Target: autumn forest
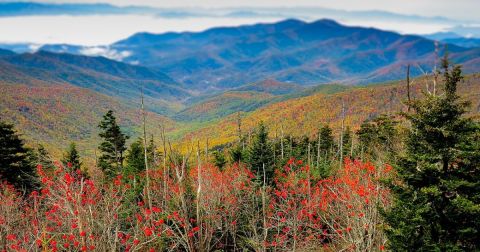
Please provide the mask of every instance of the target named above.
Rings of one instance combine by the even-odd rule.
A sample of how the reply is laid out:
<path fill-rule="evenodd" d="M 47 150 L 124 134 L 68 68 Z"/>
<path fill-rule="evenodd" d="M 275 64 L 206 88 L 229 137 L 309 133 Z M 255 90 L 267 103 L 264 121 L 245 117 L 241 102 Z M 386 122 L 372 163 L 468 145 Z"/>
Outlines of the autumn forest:
<path fill-rule="evenodd" d="M 480 251 L 480 56 L 474 40 L 445 40 L 345 25 L 326 19 L 311 22 L 288 19 L 281 22 L 214 28 L 199 32 L 139 33 L 96 50 L 103 55 L 87 55 L 93 47 L 64 44 L 45 44 L 36 52 L 25 52 L 22 44 L 0 44 L 0 70 L 0 251 L 439 251 Z M 102 15 L 167 14 L 153 7 L 77 4 L 54 5 L 26 3 L 0 3 L 0 16 L 59 15 L 79 15 L 94 10 Z M 183 20 L 179 12 L 169 12 L 167 18 Z M 208 15 L 216 15 L 222 9 L 211 9 Z M 251 14 L 239 11 L 240 19 Z"/>

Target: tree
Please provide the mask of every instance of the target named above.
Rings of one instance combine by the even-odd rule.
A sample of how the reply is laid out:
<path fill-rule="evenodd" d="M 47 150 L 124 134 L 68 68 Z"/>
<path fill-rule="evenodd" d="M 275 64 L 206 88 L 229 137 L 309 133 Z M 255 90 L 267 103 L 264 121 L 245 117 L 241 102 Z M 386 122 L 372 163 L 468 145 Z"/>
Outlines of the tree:
<path fill-rule="evenodd" d="M 68 170 L 73 171 L 81 170 L 81 167 L 82 163 L 81 163 L 79 154 L 76 148 L 76 146 L 74 142 L 70 143 L 70 144 L 68 149 L 64 155 L 62 162 L 68 169 Z"/>
<path fill-rule="evenodd" d="M 425 99 L 411 102 L 412 112 L 405 115 L 411 125 L 406 144 L 406 154 L 399 159 L 397 170 L 399 182 L 391 184 L 395 196 L 392 208 L 384 214 L 389 225 L 387 232 L 391 248 L 396 251 L 476 251 L 480 249 L 480 175 L 480 124 L 465 116 L 468 103 L 462 101 L 456 93 L 457 85 L 462 79 L 461 69 L 457 66 L 450 68 L 446 56 L 443 62 L 443 73 L 445 81 L 444 94 L 438 95 L 427 93 Z"/>
<path fill-rule="evenodd" d="M 352 136 L 352 132 L 349 126 L 347 126 L 344 132 L 342 140 L 343 141 L 342 146 L 343 144 L 343 157 L 347 157 L 351 156 L 352 152 L 352 147 L 353 141 Z"/>
<path fill-rule="evenodd" d="M 244 148 L 242 145 L 238 144 L 234 144 L 228 151 L 228 155 L 230 164 L 245 162 L 248 155 L 248 150 L 244 150 Z"/>
<path fill-rule="evenodd" d="M 249 149 L 248 154 L 248 163 L 253 171 L 257 172 L 257 177 L 260 181 L 264 181 L 263 172 L 263 166 L 265 166 L 265 178 L 268 183 L 273 182 L 274 171 L 273 162 L 273 153 L 268 137 L 268 132 L 266 126 L 261 122 L 258 126 L 252 143 Z"/>
<path fill-rule="evenodd" d="M 42 167 L 46 170 L 53 170 L 55 166 L 51 156 L 48 152 L 43 145 L 39 144 L 35 151 L 29 151 L 33 154 L 31 155 L 33 160 L 32 163 L 34 166 L 37 165 L 42 165 Z"/>
<path fill-rule="evenodd" d="M 139 137 L 136 141 L 131 144 L 127 154 L 126 157 L 126 172 L 125 170 L 126 175 L 134 175 L 134 176 L 145 170 L 145 163 L 144 154 L 143 139 Z"/>
<path fill-rule="evenodd" d="M 226 158 L 225 157 L 224 152 L 221 150 L 217 150 L 213 152 L 214 160 L 214 162 L 215 166 L 219 168 L 219 169 L 223 169 L 227 162 Z"/>
<path fill-rule="evenodd" d="M 102 153 L 101 157 L 99 159 L 99 164 L 100 168 L 104 171 L 107 176 L 111 177 L 117 174 L 122 171 L 124 158 L 123 154 L 126 149 L 125 143 L 128 138 L 121 130 L 111 109 L 103 116 L 103 119 L 98 126 L 101 131 L 99 135 L 103 140 L 99 147 Z"/>
<path fill-rule="evenodd" d="M 372 120 L 368 120 L 362 123 L 359 130 L 356 133 L 359 139 L 360 144 L 359 148 L 363 158 L 366 153 L 367 159 L 376 159 L 382 154 L 390 155 L 395 154 L 397 148 L 396 143 L 399 142 L 398 133 L 396 129 L 397 123 L 394 119 L 385 115 L 381 115 Z"/>
<path fill-rule="evenodd" d="M 23 140 L 19 138 L 18 134 L 15 131 L 13 125 L 0 121 L 0 179 L 4 180 L 13 185 L 19 190 L 28 191 L 34 189 L 37 185 L 37 175 L 35 171 L 35 167 L 32 163 L 32 156 L 30 150 L 24 146 Z"/>
<path fill-rule="evenodd" d="M 320 148 L 321 154 L 326 155 L 330 155 L 334 146 L 334 140 L 332 132 L 332 129 L 327 125 L 326 125 L 322 127 L 319 132 L 320 136 Z M 326 160 L 327 157 L 324 156 Z"/>

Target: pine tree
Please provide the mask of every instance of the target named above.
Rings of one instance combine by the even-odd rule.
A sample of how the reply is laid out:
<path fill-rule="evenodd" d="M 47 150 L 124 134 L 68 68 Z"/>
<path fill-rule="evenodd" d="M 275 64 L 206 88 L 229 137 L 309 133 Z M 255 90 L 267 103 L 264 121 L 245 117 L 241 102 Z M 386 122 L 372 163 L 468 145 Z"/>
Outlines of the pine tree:
<path fill-rule="evenodd" d="M 229 153 L 229 160 L 231 164 L 242 162 L 244 162 L 247 155 L 246 154 L 244 150 L 243 152 L 243 147 L 239 144 L 237 144 L 230 148 L 228 155 Z"/>
<path fill-rule="evenodd" d="M 124 158 L 123 154 L 126 149 L 125 143 L 128 138 L 121 130 L 111 109 L 103 116 L 103 120 L 100 122 L 99 127 L 101 131 L 99 135 L 104 141 L 100 144 L 99 149 L 103 152 L 99 159 L 99 166 L 109 178 L 117 174 L 122 172 Z"/>
<path fill-rule="evenodd" d="M 65 167 L 71 171 L 74 171 L 81 170 L 81 163 L 79 154 L 76 148 L 76 146 L 74 142 L 70 143 L 70 144 L 68 149 L 64 155 L 62 162 Z"/>
<path fill-rule="evenodd" d="M 392 154 L 396 154 L 396 144 L 399 140 L 398 137 L 398 133 L 396 127 L 398 123 L 392 118 L 388 116 L 384 115 L 380 115 L 374 119 L 365 121 L 361 124 L 360 129 L 356 133 L 358 137 L 360 143 L 359 148 L 360 148 L 359 152 L 362 154 L 362 158 L 366 157 L 367 160 L 376 159 L 380 156 L 386 155 L 390 157 Z"/>
<path fill-rule="evenodd" d="M 143 139 L 139 138 L 131 144 L 128 150 L 126 157 L 126 167 L 125 172 L 124 170 L 125 175 L 137 175 L 141 172 L 145 170 L 145 159 L 144 154 Z"/>
<path fill-rule="evenodd" d="M 147 155 L 148 159 L 149 167 L 155 167 L 157 164 L 157 158 L 158 156 L 157 147 L 155 143 L 152 135 L 150 139 L 149 143 L 147 147 Z"/>
<path fill-rule="evenodd" d="M 52 170 L 56 167 L 51 156 L 48 152 L 43 145 L 39 144 L 35 151 L 32 151 L 33 165 L 40 165 L 46 170 Z"/>
<path fill-rule="evenodd" d="M 328 158 L 331 154 L 332 150 L 335 146 L 332 130 L 328 125 L 324 125 L 326 126 L 321 127 L 319 132 L 320 136 L 320 149 L 321 153 L 324 157 L 324 159 L 328 159 Z"/>
<path fill-rule="evenodd" d="M 343 157 L 347 157 L 351 156 L 352 140 L 352 132 L 349 126 L 347 126 L 344 132 L 343 139 L 342 137 L 343 143 Z"/>
<path fill-rule="evenodd" d="M 37 176 L 34 165 L 32 163 L 32 159 L 31 151 L 25 147 L 23 142 L 16 133 L 13 125 L 0 121 L 0 179 L 4 180 L 13 185 L 19 190 L 28 191 L 32 190 L 38 185 Z"/>
<path fill-rule="evenodd" d="M 253 141 L 249 149 L 248 154 L 248 163 L 253 171 L 257 173 L 257 177 L 260 181 L 264 181 L 263 171 L 263 167 L 265 167 L 265 180 L 269 183 L 273 182 L 274 171 L 273 162 L 273 152 L 268 137 L 268 132 L 266 126 L 261 121 L 255 133 Z"/>
<path fill-rule="evenodd" d="M 223 169 L 227 162 L 223 151 L 221 150 L 217 150 L 213 152 L 214 160 L 214 162 L 215 166 L 219 168 L 219 169 Z"/>
<path fill-rule="evenodd" d="M 387 234 L 389 238 L 391 249 L 395 251 L 476 251 L 480 250 L 480 132 L 480 124 L 465 116 L 468 103 L 462 102 L 456 93 L 457 85 L 462 79 L 461 70 L 458 66 L 450 68 L 446 56 L 442 63 L 443 67 L 445 83 L 444 94 L 438 96 L 434 94 L 426 94 L 426 99 L 411 102 L 412 113 L 406 114 L 406 118 L 411 123 L 411 127 L 406 144 L 406 155 L 400 159 L 397 169 L 399 182 L 392 184 L 392 190 L 395 196 L 392 208 L 386 212 L 385 216 L 388 224 Z"/>

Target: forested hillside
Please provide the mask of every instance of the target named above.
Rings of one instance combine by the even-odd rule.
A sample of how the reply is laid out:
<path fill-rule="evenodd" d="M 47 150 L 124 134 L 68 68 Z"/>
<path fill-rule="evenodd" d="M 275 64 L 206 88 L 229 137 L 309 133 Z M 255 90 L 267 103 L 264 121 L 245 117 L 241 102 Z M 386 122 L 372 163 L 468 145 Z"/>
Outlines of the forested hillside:
<path fill-rule="evenodd" d="M 140 107 L 133 103 L 126 103 L 86 89 L 64 84 L 65 85 L 48 86 L 0 85 L 0 91 L 3 95 L 0 104 L 1 119 L 15 123 L 23 136 L 32 147 L 42 143 L 59 159 L 65 147 L 72 141 L 77 142 L 82 154 L 93 158 L 97 140 L 97 125 L 102 115 L 109 109 L 115 110 L 119 115 L 119 119 L 125 131 L 130 135 L 138 135 L 140 131 L 141 116 Z M 175 122 L 163 116 L 149 112 L 149 132 L 157 135 L 160 131 L 159 126 L 163 125 L 169 129 L 173 129 Z"/>
<path fill-rule="evenodd" d="M 335 5 L 350 1 L 348 10 L 323 9 L 319 7 L 279 7 L 283 1 L 254 1 L 258 9 L 221 7 L 241 3 L 198 1 L 199 7 L 180 8 L 156 7 L 157 1 L 138 1 L 149 6 L 125 6 L 125 1 L 107 0 L 106 4 L 66 4 L 59 0 L 48 4 L 40 3 L 0 3 L 0 45 L 15 51 L 0 49 L 0 252 L 100 251 L 127 252 L 183 251 L 188 252 L 253 251 L 257 252 L 404 251 L 480 251 L 480 48 L 474 34 L 480 35 L 479 18 L 471 1 L 410 1 L 408 7 L 428 12 L 428 16 L 417 16 L 417 12 L 389 13 L 387 1 L 374 3 L 374 10 L 357 11 L 372 3 L 351 0 L 333 1 Z M 318 19 L 318 12 L 360 18 L 364 28 L 343 20 Z M 430 35 L 410 35 L 421 29 L 430 30 Z M 184 5 L 178 1 L 164 6 Z M 395 27 L 411 27 L 401 32 Z M 448 15 L 435 17 L 436 11 Z M 452 31 L 462 31 L 463 37 Z M 84 41 L 77 44 L 64 41 Z"/>
<path fill-rule="evenodd" d="M 255 126 L 262 121 L 269 127 L 270 133 L 280 135 L 283 127 L 284 134 L 292 134 L 297 136 L 304 135 L 314 136 L 322 125 L 330 125 L 334 131 L 338 133 L 341 127 L 342 117 L 342 102 L 345 108 L 345 124 L 353 129 L 358 129 L 361 123 L 366 120 L 375 118 L 382 114 L 396 115 L 401 111 L 406 111 L 407 90 L 405 80 L 386 84 L 352 88 L 332 94 L 326 94 L 321 91 L 304 97 L 294 98 L 271 104 L 248 113 L 241 113 L 241 128 L 244 133 L 251 132 Z M 185 135 L 183 140 L 188 141 L 192 139 L 204 139 L 208 138 L 211 144 L 225 144 L 233 141 L 237 138 L 238 124 L 238 114 L 233 114 L 225 118 Z M 480 75 L 474 74 L 466 77 L 464 82 L 458 85 L 459 93 L 463 99 L 473 102 L 471 114 L 480 118 Z M 413 80 L 411 90 L 413 99 L 422 97 L 427 88 L 433 93 L 433 81 L 422 78 Z"/>
<path fill-rule="evenodd" d="M 66 126 L 55 122 L 34 109 L 54 111 L 51 116 L 72 115 L 76 102 L 88 105 L 80 118 L 95 126 L 95 163 L 86 162 L 86 157 L 78 152 L 75 142 L 69 144 L 58 162 L 43 147 L 29 148 L 15 129 L 15 125 L 0 120 L 0 248 L 19 252 L 31 247 L 35 250 L 102 251 L 160 251 L 171 250 L 194 251 L 238 250 L 265 251 L 398 251 L 430 250 L 435 251 L 478 251 L 480 176 L 479 75 L 471 75 L 464 79 L 460 67 L 449 65 L 445 56 L 441 78 L 429 76 L 408 82 L 345 89 L 299 97 L 271 103 L 254 111 L 230 116 L 219 121 L 208 121 L 198 125 L 179 124 L 142 109 L 133 110 L 114 101 L 100 104 L 90 101 L 88 97 L 109 99 L 94 93 L 81 97 L 85 91 L 77 87 L 67 86 L 57 88 L 25 87 L 26 92 L 11 97 L 6 104 L 15 107 L 19 98 L 28 97 L 18 112 L 37 115 L 29 120 L 46 126 L 45 135 L 63 126 L 67 132 L 75 129 L 76 119 Z M 39 97 L 28 95 L 29 90 L 43 97 L 47 91 L 57 91 L 56 104 L 46 104 Z M 197 108 L 198 112 L 213 111 L 207 102 Z M 95 110 L 96 106 L 116 106 L 116 111 Z M 223 95 L 246 96 L 252 93 L 237 91 Z M 189 134 L 185 134 L 189 127 L 201 127 Z M 167 126 L 155 130 L 155 123 Z M 11 118 L 20 114 L 10 110 Z M 182 136 L 172 140 L 172 133 Z M 35 131 L 37 125 L 32 125 L 28 130 Z M 138 131 L 132 138 L 130 129 Z M 20 127 L 31 124 L 20 122 Z M 88 117 L 92 111 L 99 114 Z"/>

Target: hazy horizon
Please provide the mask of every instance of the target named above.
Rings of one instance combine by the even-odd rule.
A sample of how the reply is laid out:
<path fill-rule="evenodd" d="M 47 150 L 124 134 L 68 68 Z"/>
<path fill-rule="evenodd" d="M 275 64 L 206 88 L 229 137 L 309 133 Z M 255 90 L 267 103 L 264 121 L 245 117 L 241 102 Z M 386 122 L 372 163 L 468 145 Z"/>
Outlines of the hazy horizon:
<path fill-rule="evenodd" d="M 106 0 L 101 2 L 119 6 L 146 6 L 158 8 L 150 12 L 121 12 L 113 14 L 100 12 L 92 14 L 84 13 L 72 15 L 68 13 L 43 13 L 17 14 L 13 12 L 6 15 L 0 15 L 0 43 L 63 44 L 61 43 L 88 46 L 107 45 L 139 32 L 162 33 L 166 32 L 199 31 L 218 26 L 234 26 L 257 23 L 274 22 L 289 18 L 294 18 L 309 21 L 325 18 L 333 19 L 344 25 L 371 27 L 407 34 L 429 34 L 437 32 L 467 27 L 469 31 L 463 32 L 462 36 L 479 36 L 480 26 L 479 16 L 469 14 L 475 4 L 469 0 L 458 1 L 455 5 L 444 3 L 434 4 L 430 1 L 416 1 L 408 5 L 396 6 L 390 2 L 373 0 L 363 1 L 361 5 L 355 1 L 317 1 L 303 0 L 294 2 L 288 1 L 244 1 L 241 5 L 230 2 L 222 2 L 213 0 L 203 1 L 182 1 L 171 3 L 164 1 L 155 1 L 143 0 L 134 2 Z M 97 1 L 86 0 L 82 1 L 67 1 L 47 0 L 34 2 L 49 3 L 97 3 Z M 1 3 L 8 3 L 13 1 L 0 0 Z M 465 15 L 455 15 L 461 12 Z M 192 9 L 191 6 L 200 6 Z"/>

